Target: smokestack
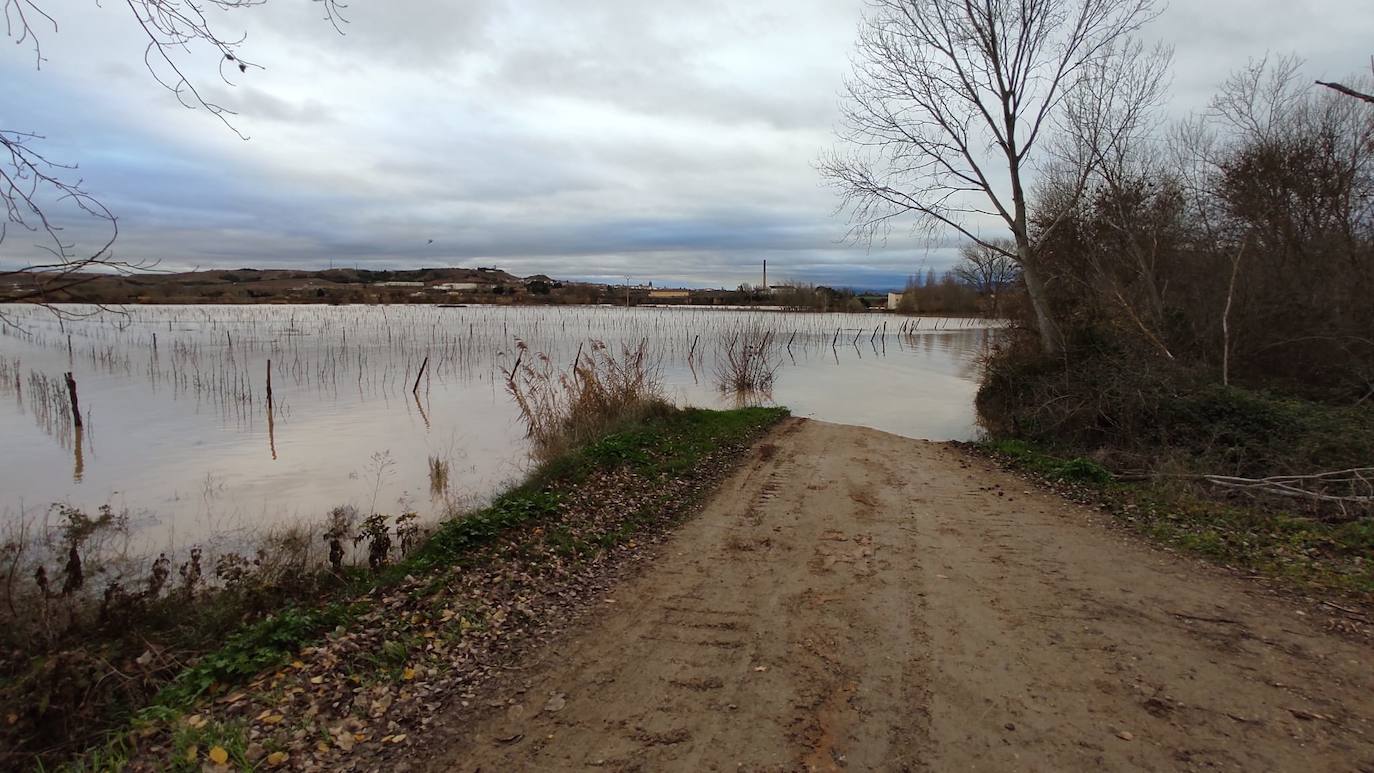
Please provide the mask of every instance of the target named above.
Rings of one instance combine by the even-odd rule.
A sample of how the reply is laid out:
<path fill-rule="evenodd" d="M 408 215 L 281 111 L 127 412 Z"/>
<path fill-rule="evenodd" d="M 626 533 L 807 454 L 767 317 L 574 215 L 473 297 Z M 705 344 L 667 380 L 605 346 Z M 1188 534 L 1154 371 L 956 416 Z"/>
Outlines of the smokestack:
<path fill-rule="evenodd" d="M 768 288 L 767 271 L 767 262 L 765 258 L 763 261 L 763 289 L 765 292 Z"/>

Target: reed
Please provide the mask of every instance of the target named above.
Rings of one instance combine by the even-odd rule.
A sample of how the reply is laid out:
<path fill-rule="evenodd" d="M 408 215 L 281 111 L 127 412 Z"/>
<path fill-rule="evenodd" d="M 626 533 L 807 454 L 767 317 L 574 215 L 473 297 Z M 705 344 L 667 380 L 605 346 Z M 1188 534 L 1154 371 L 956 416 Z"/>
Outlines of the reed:
<path fill-rule="evenodd" d="M 765 396 L 771 393 L 776 373 L 781 363 L 775 352 L 775 343 L 772 331 L 756 325 L 748 325 L 727 335 L 722 334 L 720 341 L 721 353 L 717 360 L 714 374 L 718 389 L 723 393 L 738 397 Z"/>
<path fill-rule="evenodd" d="M 537 457 L 547 459 L 603 434 L 618 425 L 671 409 L 663 391 L 657 363 L 651 354 L 647 340 L 613 350 L 601 341 L 593 339 L 568 370 L 559 370 L 547 354 L 537 352 L 528 363 L 522 359 L 529 346 L 518 340 L 516 365 L 504 372 L 507 390 L 516 403 Z"/>

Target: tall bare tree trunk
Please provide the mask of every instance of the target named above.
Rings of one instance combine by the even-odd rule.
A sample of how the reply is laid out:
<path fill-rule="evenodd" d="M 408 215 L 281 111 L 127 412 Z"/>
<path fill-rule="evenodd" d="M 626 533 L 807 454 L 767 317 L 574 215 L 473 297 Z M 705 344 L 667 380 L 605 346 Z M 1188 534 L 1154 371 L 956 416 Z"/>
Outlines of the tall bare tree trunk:
<path fill-rule="evenodd" d="M 1049 300 L 1038 269 L 1031 255 L 1031 250 L 1028 244 L 1020 244 L 1018 248 L 1019 260 L 1028 295 L 1034 312 L 1043 350 L 1047 354 L 1058 354 L 1062 347 L 1062 336 L 1050 310 Z"/>

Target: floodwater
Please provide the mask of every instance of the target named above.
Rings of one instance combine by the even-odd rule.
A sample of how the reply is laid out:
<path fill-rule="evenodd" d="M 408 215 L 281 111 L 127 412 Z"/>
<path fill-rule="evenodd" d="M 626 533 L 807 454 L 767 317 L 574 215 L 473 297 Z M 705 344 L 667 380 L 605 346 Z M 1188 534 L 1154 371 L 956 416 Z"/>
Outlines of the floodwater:
<path fill-rule="evenodd" d="M 614 348 L 647 340 L 670 397 L 680 404 L 722 408 L 736 403 L 714 386 L 714 361 L 725 340 L 748 326 L 772 331 L 770 348 L 779 365 L 770 403 L 789 406 L 796 415 L 932 439 L 968 439 L 977 433 L 973 405 L 980 356 L 992 332 L 980 322 L 873 315 L 602 307 L 270 306 L 138 306 L 67 321 L 32 307 L 0 306 L 0 312 L 20 327 L 0 325 L 0 525 L 39 520 L 58 501 L 92 511 L 103 504 L 128 512 L 146 547 L 181 546 L 297 521 L 316 523 L 333 507 L 350 504 L 363 511 L 435 513 L 451 503 L 478 504 L 521 477 L 529 467 L 528 446 L 502 371 L 518 358 L 517 340 L 565 368 L 592 339 Z M 84 426 L 78 430 L 70 419 L 63 373 L 75 376 Z M 430 457 L 449 463 L 448 489 L 431 492 Z M 272 408 L 265 397 L 268 359 L 272 362 Z"/>

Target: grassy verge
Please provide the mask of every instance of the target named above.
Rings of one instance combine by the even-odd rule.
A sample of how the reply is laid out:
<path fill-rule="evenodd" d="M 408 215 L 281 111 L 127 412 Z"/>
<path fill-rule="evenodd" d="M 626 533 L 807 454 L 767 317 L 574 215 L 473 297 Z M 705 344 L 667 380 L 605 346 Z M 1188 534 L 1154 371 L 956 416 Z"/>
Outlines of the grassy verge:
<path fill-rule="evenodd" d="M 1131 529 L 1161 543 L 1231 566 L 1273 577 L 1294 588 L 1346 594 L 1374 601 L 1374 523 L 1367 518 L 1332 524 L 1270 504 L 1247 500 L 1220 501 L 1180 481 L 1119 482 L 1105 467 L 1087 458 L 1057 453 L 1044 446 L 1018 440 L 992 440 L 977 445 L 981 451 L 1015 469 L 1026 472 L 1072 498 L 1102 507 Z"/>
<path fill-rule="evenodd" d="M 328 768 L 344 755 L 384 757 L 389 751 L 403 752 L 434 707 L 421 698 L 472 687 L 495 660 L 508 656 L 558 619 L 621 557 L 641 548 L 695 507 L 750 441 L 787 414 L 783 409 L 750 408 L 731 411 L 671 410 L 610 429 L 609 434 L 544 463 L 526 482 L 479 511 L 445 523 L 410 556 L 373 574 L 355 576 L 347 587 L 309 602 L 296 603 L 227 635 L 222 645 L 196 656 L 143 707 L 129 707 L 108 739 L 67 765 L 73 770 L 138 769 L 198 769 L 208 761 L 242 768 L 309 763 Z M 32 766 L 38 757 L 6 754 L 2 762 Z"/>

